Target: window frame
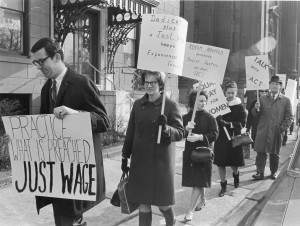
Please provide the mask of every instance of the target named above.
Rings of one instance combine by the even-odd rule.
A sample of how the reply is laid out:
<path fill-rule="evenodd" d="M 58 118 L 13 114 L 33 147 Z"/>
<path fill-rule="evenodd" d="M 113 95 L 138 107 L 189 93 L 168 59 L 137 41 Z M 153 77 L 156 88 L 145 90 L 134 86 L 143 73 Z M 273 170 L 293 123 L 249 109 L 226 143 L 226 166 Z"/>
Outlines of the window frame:
<path fill-rule="evenodd" d="M 14 9 L 1 6 L 0 7 L 2 9 L 7 10 L 12 12 L 16 12 L 22 14 L 22 20 L 23 18 L 21 25 L 21 35 L 22 33 L 21 41 L 23 49 L 23 50 L 18 52 L 16 51 L 8 51 L 1 49 L 0 50 L 0 55 L 7 56 L 25 56 L 29 57 L 29 52 L 28 45 L 29 47 L 28 32 L 29 27 L 28 22 L 28 10 L 29 4 L 27 0 L 22 0 L 23 4 L 23 11 L 21 11 Z"/>

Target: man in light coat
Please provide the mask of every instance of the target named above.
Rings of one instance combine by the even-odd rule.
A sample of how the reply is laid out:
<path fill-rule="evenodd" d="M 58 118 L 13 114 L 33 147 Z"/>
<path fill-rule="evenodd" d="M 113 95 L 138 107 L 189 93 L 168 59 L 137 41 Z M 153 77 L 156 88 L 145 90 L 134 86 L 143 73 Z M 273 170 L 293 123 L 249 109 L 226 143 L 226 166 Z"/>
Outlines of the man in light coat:
<path fill-rule="evenodd" d="M 267 158 L 267 154 L 269 153 L 270 163 L 270 169 L 271 173 L 270 178 L 274 180 L 277 178 L 277 172 L 279 163 L 280 151 L 282 144 L 284 133 L 291 125 L 293 116 L 292 111 L 291 103 L 288 97 L 284 96 L 280 91 L 282 85 L 282 81 L 280 80 L 279 76 L 272 76 L 270 82 L 270 93 L 266 95 L 261 96 L 259 100 L 260 101 L 255 104 L 255 108 L 251 109 L 254 116 L 260 116 L 258 124 L 256 137 L 255 142 L 254 149 L 257 153 L 256 160 L 257 174 L 251 176 L 256 180 L 264 180 L 264 172 Z"/>

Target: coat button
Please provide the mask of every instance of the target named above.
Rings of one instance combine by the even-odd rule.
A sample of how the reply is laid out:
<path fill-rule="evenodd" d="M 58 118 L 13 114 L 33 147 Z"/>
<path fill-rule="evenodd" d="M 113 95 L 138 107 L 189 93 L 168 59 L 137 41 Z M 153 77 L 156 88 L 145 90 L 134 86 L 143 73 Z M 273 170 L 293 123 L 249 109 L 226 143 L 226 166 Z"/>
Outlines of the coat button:
<path fill-rule="evenodd" d="M 152 123 L 153 124 L 157 121 L 155 120 L 153 120 Z"/>

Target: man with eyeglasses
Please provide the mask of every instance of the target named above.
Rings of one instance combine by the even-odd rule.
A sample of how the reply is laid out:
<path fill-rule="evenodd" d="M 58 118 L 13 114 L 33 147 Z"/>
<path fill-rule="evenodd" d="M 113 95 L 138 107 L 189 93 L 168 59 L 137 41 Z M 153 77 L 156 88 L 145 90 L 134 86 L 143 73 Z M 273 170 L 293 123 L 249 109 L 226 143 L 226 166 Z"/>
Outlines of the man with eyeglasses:
<path fill-rule="evenodd" d="M 40 114 L 54 114 L 58 119 L 63 119 L 66 115 L 83 112 L 90 112 L 96 164 L 97 180 L 96 201 L 87 201 L 36 196 L 36 204 L 38 213 L 45 206 L 52 204 L 53 208 L 55 224 L 56 226 L 87 225 L 83 220 L 83 213 L 101 202 L 105 197 L 105 183 L 102 154 L 102 146 L 100 133 L 106 132 L 109 126 L 109 120 L 105 109 L 100 100 L 100 93 L 94 82 L 85 77 L 66 67 L 63 61 L 64 54 L 59 44 L 50 38 L 42 38 L 34 44 L 31 50 L 34 64 L 42 73 L 48 79 L 42 88 L 41 93 L 41 101 Z"/>

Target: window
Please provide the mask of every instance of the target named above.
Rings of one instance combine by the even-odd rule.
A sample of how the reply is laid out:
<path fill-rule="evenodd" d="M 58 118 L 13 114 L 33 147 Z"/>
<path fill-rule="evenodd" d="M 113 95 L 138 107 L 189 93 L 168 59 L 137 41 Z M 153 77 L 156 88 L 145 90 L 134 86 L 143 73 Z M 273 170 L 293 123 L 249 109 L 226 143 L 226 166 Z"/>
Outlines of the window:
<path fill-rule="evenodd" d="M 14 52 L 23 53 L 24 51 L 23 39 L 24 33 L 24 0 L 0 0 L 0 50 L 10 52 Z"/>

